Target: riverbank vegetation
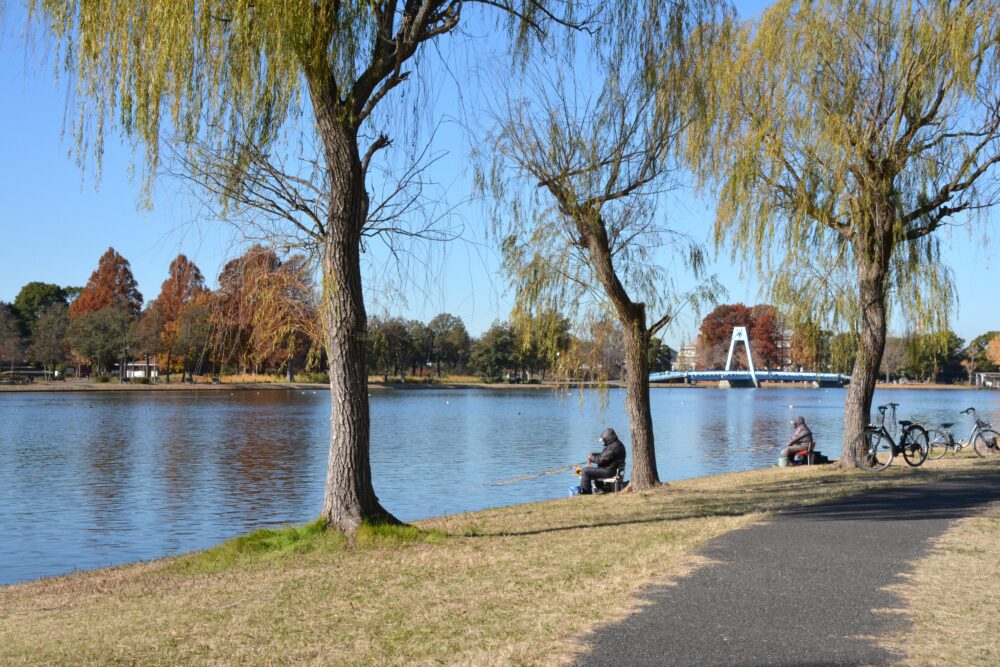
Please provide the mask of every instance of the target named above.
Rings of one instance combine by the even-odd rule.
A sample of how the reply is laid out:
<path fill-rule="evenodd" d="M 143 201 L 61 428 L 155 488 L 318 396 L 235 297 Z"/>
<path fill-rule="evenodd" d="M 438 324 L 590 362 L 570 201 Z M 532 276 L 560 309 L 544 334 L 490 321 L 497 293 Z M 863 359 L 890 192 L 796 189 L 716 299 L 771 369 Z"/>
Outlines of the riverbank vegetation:
<path fill-rule="evenodd" d="M 634 595 L 646 584 L 677 579 L 700 565 L 695 551 L 708 539 L 765 517 L 771 512 L 894 484 L 913 484 L 981 469 L 982 461 L 964 455 L 917 469 L 894 467 L 879 476 L 827 466 L 769 469 L 683 481 L 643 493 L 571 498 L 430 519 L 407 527 L 362 525 L 350 547 L 340 532 L 321 530 L 321 522 L 279 531 L 259 531 L 199 553 L 0 588 L 0 663 L 76 665 L 85 664 L 557 664 L 578 649 L 586 632 L 600 623 L 620 618 L 641 603 Z M 933 572 L 954 578 L 967 576 L 949 560 Z"/>
<path fill-rule="evenodd" d="M 302 257 L 281 258 L 274 250 L 257 245 L 223 267 L 215 291 L 208 288 L 199 268 L 182 254 L 172 262 L 158 296 L 144 305 L 127 261 L 112 248 L 103 256 L 85 288 L 68 288 L 33 281 L 22 288 L 13 304 L 0 304 L 0 367 L 20 377 L 51 377 L 55 370 L 106 381 L 120 377 L 124 361 L 135 383 L 220 379 L 224 382 L 329 382 L 328 367 L 319 332 L 319 297 Z M 589 364 L 580 375 L 594 381 L 621 378 L 624 361 L 614 327 L 598 326 L 578 333 L 571 330 L 569 320 L 549 314 L 517 325 L 499 320 L 480 336 L 472 337 L 460 317 L 443 312 L 427 322 L 388 315 L 373 315 L 367 320 L 366 363 L 371 379 L 385 383 L 392 381 L 474 378 L 478 381 L 545 381 L 559 358 L 585 360 Z M 648 346 L 649 365 L 653 371 L 669 369 L 673 352 L 656 337 Z M 553 344 L 543 345 L 537 334 L 542 326 L 554 330 Z"/>

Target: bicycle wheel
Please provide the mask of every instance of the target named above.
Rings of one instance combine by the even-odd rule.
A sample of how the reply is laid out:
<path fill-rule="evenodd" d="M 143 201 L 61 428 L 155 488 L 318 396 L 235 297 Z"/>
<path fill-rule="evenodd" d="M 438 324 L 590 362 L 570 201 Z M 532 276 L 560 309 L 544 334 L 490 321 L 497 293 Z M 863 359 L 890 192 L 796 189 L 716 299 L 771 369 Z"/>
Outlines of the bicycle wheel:
<path fill-rule="evenodd" d="M 994 459 L 1000 459 L 1000 433 L 990 428 L 986 428 L 979 431 L 975 436 L 972 443 L 975 453 L 983 458 Z"/>
<path fill-rule="evenodd" d="M 929 448 L 928 435 L 925 429 L 918 425 L 913 425 L 904 430 L 901 440 L 900 448 L 902 452 L 904 460 L 912 467 L 918 467 L 927 459 Z"/>
<path fill-rule="evenodd" d="M 891 464 L 893 457 L 893 444 L 890 438 L 875 430 L 865 430 L 856 437 L 852 444 L 851 450 L 855 466 L 865 470 L 875 472 L 884 470 Z"/>
<path fill-rule="evenodd" d="M 954 444 L 953 439 L 950 433 L 941 429 L 935 428 L 927 430 L 928 442 L 928 459 L 935 460 L 942 458 L 948 451 L 954 449 Z"/>

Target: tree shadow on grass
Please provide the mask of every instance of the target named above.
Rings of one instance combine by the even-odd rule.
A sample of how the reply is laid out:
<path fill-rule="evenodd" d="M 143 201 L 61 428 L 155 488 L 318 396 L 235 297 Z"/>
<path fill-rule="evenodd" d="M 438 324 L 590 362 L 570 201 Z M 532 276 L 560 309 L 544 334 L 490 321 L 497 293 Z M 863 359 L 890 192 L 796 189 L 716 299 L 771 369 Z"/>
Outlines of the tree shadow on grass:
<path fill-rule="evenodd" d="M 450 534 L 457 537 L 507 537 L 530 536 L 570 531 L 668 523 L 693 519 L 736 517 L 754 513 L 771 512 L 794 519 L 827 520 L 914 520 L 964 517 L 971 508 L 1000 499 L 1000 469 L 960 473 L 903 471 L 892 477 L 877 479 L 867 475 L 850 474 L 835 477 L 795 479 L 776 485 L 773 481 L 749 484 L 730 490 L 685 490 L 675 493 L 667 487 L 655 492 L 654 503 L 637 508 L 624 507 L 613 515 L 582 517 L 569 524 L 510 530 L 456 530 Z M 930 494 L 917 477 L 928 482 L 940 482 Z M 828 492 L 818 497 L 816 488 L 825 486 Z M 591 513 L 599 508 L 583 507 L 584 512 Z"/>
<path fill-rule="evenodd" d="M 925 485 L 909 485 L 876 490 L 861 495 L 839 498 L 819 504 L 791 509 L 782 514 L 791 518 L 811 520 L 851 520 L 912 521 L 942 519 L 954 520 L 967 516 L 969 511 L 992 502 L 1000 501 L 1000 470 L 983 471 L 935 481 L 931 491 Z"/>

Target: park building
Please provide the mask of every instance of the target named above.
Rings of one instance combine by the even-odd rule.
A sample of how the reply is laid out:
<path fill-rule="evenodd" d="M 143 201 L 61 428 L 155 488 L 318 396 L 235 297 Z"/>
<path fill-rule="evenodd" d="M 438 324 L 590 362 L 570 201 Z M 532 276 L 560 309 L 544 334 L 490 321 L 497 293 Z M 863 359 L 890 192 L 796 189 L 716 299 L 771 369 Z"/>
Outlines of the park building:
<path fill-rule="evenodd" d="M 690 371 L 697 370 L 697 345 L 693 344 L 683 344 L 676 355 L 672 370 L 679 371 Z"/>
<path fill-rule="evenodd" d="M 144 358 L 126 364 L 124 377 L 128 380 L 144 379 L 157 380 L 159 376 L 158 364 L 155 358 Z"/>

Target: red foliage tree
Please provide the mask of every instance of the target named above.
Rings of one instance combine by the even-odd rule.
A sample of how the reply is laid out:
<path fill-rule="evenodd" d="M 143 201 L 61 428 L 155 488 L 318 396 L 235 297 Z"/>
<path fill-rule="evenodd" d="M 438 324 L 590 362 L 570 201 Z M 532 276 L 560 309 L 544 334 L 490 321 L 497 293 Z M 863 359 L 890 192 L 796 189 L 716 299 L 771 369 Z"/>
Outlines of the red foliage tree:
<path fill-rule="evenodd" d="M 154 302 L 165 322 L 174 321 L 182 309 L 186 305 L 206 291 L 203 275 L 195 264 L 188 259 L 185 255 L 181 254 L 171 262 L 167 279 L 162 283 L 160 293 Z"/>
<path fill-rule="evenodd" d="M 756 367 L 776 369 L 783 367 L 782 341 L 783 333 L 778 310 L 773 306 L 765 304 L 755 305 L 751 310 L 751 327 L 748 332 L 751 343 L 751 349 Z"/>
<path fill-rule="evenodd" d="M 748 327 L 748 334 L 752 326 L 751 309 L 741 303 L 719 305 L 703 319 L 700 329 L 698 356 L 700 366 L 709 369 L 722 369 L 725 365 L 734 326 Z M 747 368 L 745 353 L 741 345 L 733 357 L 733 368 Z"/>
<path fill-rule="evenodd" d="M 762 304 L 749 308 L 741 303 L 720 305 L 704 318 L 701 325 L 698 346 L 698 359 L 700 367 L 708 369 L 722 369 L 725 364 L 734 327 L 746 327 L 755 368 L 780 368 L 783 362 L 781 349 L 782 331 L 779 312 L 772 305 Z M 732 368 L 737 369 L 747 369 L 745 348 L 740 344 L 734 353 Z"/>
<path fill-rule="evenodd" d="M 70 316 L 74 319 L 85 314 L 109 308 L 115 308 L 134 315 L 138 314 L 141 308 L 143 299 L 131 270 L 129 262 L 112 248 L 109 247 L 108 251 L 100 258 L 98 268 L 93 272 L 84 288 L 70 306 Z"/>

